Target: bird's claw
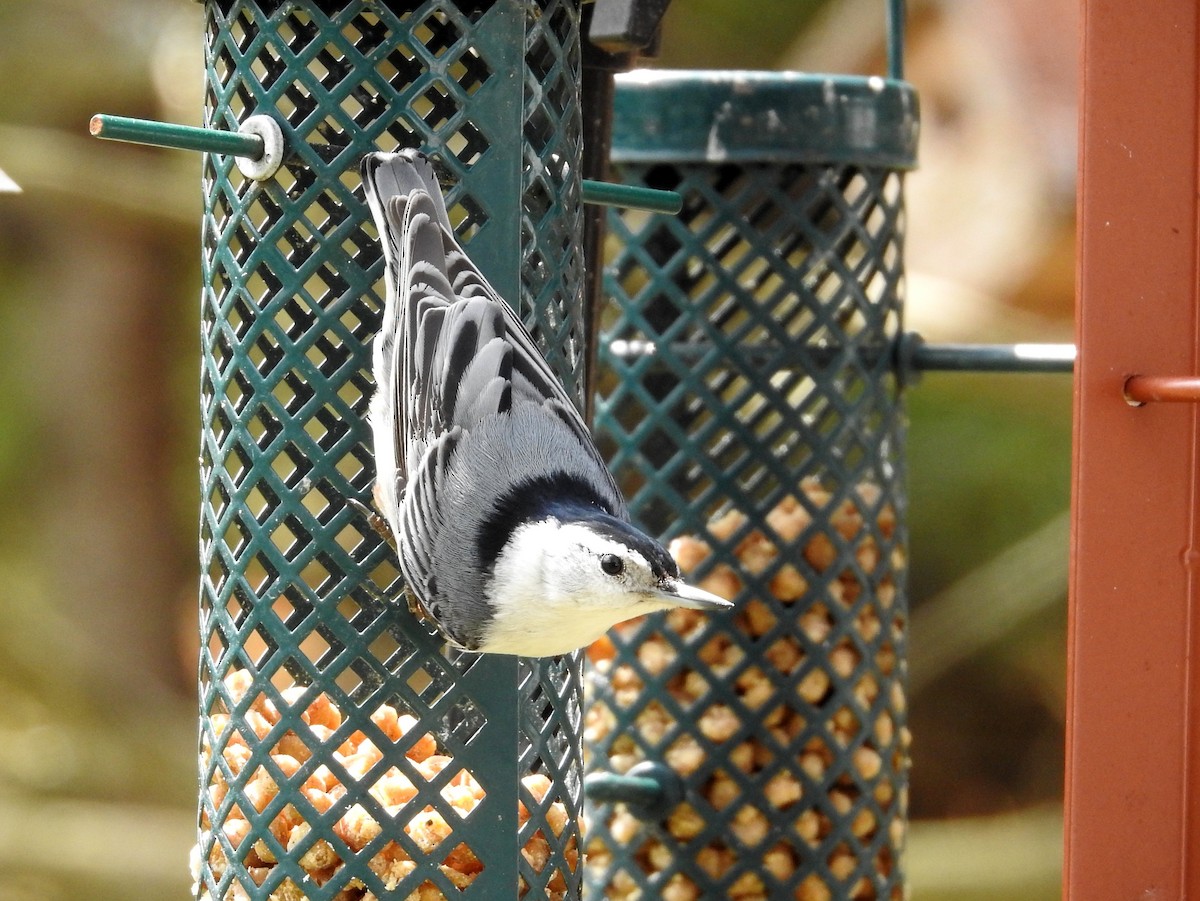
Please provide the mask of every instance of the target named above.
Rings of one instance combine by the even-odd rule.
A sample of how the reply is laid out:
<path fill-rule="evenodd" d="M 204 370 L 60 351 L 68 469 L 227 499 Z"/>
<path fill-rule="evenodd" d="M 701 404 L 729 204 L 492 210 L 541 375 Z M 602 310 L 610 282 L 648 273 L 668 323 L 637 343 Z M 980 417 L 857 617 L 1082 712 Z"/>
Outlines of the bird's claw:
<path fill-rule="evenodd" d="M 397 550 L 396 540 L 386 520 L 377 512 L 356 499 L 348 497 L 345 498 L 347 505 L 364 517 L 375 532 L 391 546 L 393 550 Z"/>
<path fill-rule="evenodd" d="M 433 617 L 407 585 L 403 589 L 403 593 L 406 599 L 408 609 L 411 614 L 420 620 L 434 622 Z"/>

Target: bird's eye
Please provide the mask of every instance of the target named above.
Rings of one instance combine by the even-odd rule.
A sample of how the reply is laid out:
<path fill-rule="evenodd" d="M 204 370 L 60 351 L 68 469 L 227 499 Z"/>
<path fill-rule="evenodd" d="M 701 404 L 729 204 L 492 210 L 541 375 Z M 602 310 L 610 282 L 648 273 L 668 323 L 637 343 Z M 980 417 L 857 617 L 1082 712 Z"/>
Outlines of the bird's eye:
<path fill-rule="evenodd" d="M 624 562 L 619 556 L 612 554 L 603 554 L 600 559 L 600 564 L 603 571 L 610 576 L 617 576 L 624 572 L 625 566 Z"/>

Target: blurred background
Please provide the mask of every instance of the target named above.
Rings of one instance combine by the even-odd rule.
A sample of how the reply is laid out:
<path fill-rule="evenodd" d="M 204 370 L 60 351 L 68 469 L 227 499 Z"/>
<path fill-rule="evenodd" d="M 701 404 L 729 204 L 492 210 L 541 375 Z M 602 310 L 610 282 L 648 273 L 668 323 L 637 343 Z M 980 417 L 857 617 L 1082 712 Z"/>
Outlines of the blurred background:
<path fill-rule="evenodd" d="M 202 6 L 190 0 L 45 0 L 0 4 L 0 165 L 24 190 L 0 200 L 0 900 L 187 898 L 187 852 L 194 840 L 196 775 L 194 702 L 197 586 L 200 159 L 198 155 L 96 141 L 87 136 L 87 120 L 96 111 L 199 124 L 202 80 Z M 1071 388 L 1068 376 L 928 374 L 908 393 L 910 424 L 912 832 L 907 864 L 915 901 L 1059 898 Z M 906 60 L 922 103 L 921 169 L 907 180 L 909 326 L 932 341 L 1072 341 L 1077 0 L 911 0 Z M 883 0 L 673 0 L 655 66 L 881 73 L 885 67 Z"/>

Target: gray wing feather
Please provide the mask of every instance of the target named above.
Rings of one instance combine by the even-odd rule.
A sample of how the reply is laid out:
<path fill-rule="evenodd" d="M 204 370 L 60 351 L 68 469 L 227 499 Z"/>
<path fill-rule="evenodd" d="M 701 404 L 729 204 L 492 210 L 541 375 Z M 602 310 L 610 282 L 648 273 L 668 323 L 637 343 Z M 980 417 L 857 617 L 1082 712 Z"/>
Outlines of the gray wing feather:
<path fill-rule="evenodd" d="M 437 537 L 445 532 L 445 515 L 450 507 L 440 495 L 448 480 L 447 470 L 463 434 L 459 428 L 442 433 L 429 445 L 423 458 L 413 472 L 407 490 L 412 496 L 407 497 L 402 509 L 403 527 L 397 536 L 402 566 L 406 581 L 429 613 L 442 628 L 446 629 L 446 617 L 443 602 L 443 593 L 436 582 L 439 559 Z M 456 631 L 450 637 L 461 645 L 469 647 L 473 639 Z"/>
<path fill-rule="evenodd" d="M 480 343 L 474 357 L 464 369 L 458 385 L 455 401 L 456 416 L 459 421 L 479 422 L 486 416 L 511 409 L 512 391 L 512 348 L 501 336 L 494 336 L 489 340 Z"/>
<path fill-rule="evenodd" d="M 514 311 L 493 289 L 454 239 L 454 245 L 446 256 L 447 273 L 457 296 L 480 296 L 489 298 L 501 308 L 515 352 L 514 370 L 528 385 L 531 397 L 561 400 L 573 406 L 573 402 L 543 356 L 524 324 Z M 579 426 L 586 429 L 580 417 Z"/>
<path fill-rule="evenodd" d="M 471 424 L 445 415 L 440 423 L 434 421 L 438 405 L 430 395 L 435 378 L 422 380 L 422 373 L 440 372 L 430 367 L 429 345 L 438 343 L 449 320 L 440 319 L 424 306 L 455 305 L 468 300 L 488 300 L 491 305 L 473 304 L 462 316 L 493 319 L 498 311 L 503 321 L 504 335 L 512 347 L 512 392 L 489 395 L 500 401 L 562 404 L 562 420 L 590 450 L 592 437 L 570 397 L 536 345 L 522 320 L 490 285 L 459 244 L 454 233 L 436 177 L 427 159 L 414 150 L 393 154 L 371 154 L 364 161 L 364 176 L 369 185 L 367 195 L 391 255 L 398 265 L 389 268 L 390 281 L 396 281 L 398 294 L 407 298 L 400 352 L 407 365 L 403 371 L 391 369 L 377 357 L 382 349 L 394 360 L 396 347 L 386 339 L 377 346 L 376 375 L 395 387 L 394 404 L 401 412 L 400 443 L 405 443 L 405 433 L 419 443 L 414 447 L 399 447 L 398 462 L 405 467 L 414 463 L 422 451 L 421 438 L 431 430 L 457 423 L 469 428 Z M 456 356 L 441 377 L 441 393 L 453 404 L 458 392 L 448 389 L 466 373 Z M 480 402 L 469 405 L 473 417 L 486 413 Z M 413 392 L 414 385 L 421 385 L 425 391 Z"/>

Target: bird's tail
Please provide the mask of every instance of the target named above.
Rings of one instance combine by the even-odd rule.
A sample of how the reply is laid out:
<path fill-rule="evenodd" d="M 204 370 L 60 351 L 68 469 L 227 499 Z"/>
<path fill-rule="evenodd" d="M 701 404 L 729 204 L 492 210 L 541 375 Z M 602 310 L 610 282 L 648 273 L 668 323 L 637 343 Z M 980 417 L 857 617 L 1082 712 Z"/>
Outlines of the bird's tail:
<path fill-rule="evenodd" d="M 445 263 L 442 228 L 432 227 L 434 220 L 449 230 L 449 221 L 441 191 L 430 160 L 418 151 L 409 149 L 396 153 L 370 153 L 362 159 L 361 170 L 365 194 L 377 227 L 386 264 L 386 301 L 381 324 L 374 346 L 373 371 L 377 387 L 370 406 L 370 422 L 374 432 L 377 476 L 376 500 L 395 531 L 397 526 L 398 502 L 404 485 L 407 453 L 404 437 L 408 398 L 403 386 L 412 383 L 413 373 L 401 371 L 411 366 L 411 355 L 401 352 L 410 342 L 411 307 L 423 293 L 411 291 L 414 278 L 445 286 L 440 294 L 449 295 L 449 286 L 444 277 Z"/>
<path fill-rule="evenodd" d="M 394 153 L 377 152 L 368 154 L 362 159 L 361 172 L 367 200 L 377 224 L 386 220 L 385 211 L 391 198 L 407 196 L 415 190 L 424 191 L 432 199 L 438 223 L 448 232 L 453 232 L 440 187 L 431 162 L 427 156 L 413 148 Z"/>

